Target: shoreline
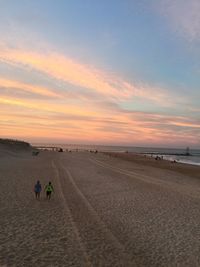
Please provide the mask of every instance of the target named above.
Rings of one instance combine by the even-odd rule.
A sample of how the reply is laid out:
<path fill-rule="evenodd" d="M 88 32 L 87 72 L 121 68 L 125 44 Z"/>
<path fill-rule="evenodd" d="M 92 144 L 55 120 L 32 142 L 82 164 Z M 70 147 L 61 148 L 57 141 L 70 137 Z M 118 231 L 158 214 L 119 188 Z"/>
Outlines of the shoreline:
<path fill-rule="evenodd" d="M 51 150 L 61 150 L 65 151 L 70 150 L 71 152 L 76 151 L 95 151 L 109 153 L 137 153 L 143 155 L 148 155 L 154 157 L 158 156 L 159 157 L 163 157 L 167 160 L 171 161 L 175 161 L 191 165 L 195 165 L 200 166 L 200 149 L 191 149 L 189 150 L 181 148 L 159 148 L 137 147 L 119 146 L 97 145 L 86 145 L 80 144 L 82 145 L 74 144 L 41 144 L 37 143 L 39 144 L 34 144 L 37 149 L 37 147 L 39 148 Z"/>
<path fill-rule="evenodd" d="M 134 153 L 129 153 L 109 152 L 103 152 L 103 153 L 112 157 L 119 158 L 123 160 L 128 161 L 142 165 L 148 166 L 156 168 L 168 170 L 180 173 L 186 175 L 198 178 L 200 179 L 200 166 L 198 165 L 194 165 L 185 163 L 177 162 L 173 162 L 166 159 L 157 160 L 156 161 L 154 157 L 150 157 L 146 155 L 142 154 Z"/>

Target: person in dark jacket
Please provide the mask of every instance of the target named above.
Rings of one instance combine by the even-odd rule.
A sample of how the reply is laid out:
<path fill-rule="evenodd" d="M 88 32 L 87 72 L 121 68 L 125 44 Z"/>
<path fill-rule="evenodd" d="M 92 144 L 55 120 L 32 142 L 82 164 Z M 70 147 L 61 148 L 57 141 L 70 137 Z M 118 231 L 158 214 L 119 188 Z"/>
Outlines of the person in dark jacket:
<path fill-rule="evenodd" d="M 39 180 L 38 180 L 36 184 L 35 185 L 34 190 L 36 199 L 39 199 L 40 197 L 40 193 L 42 189 L 42 187 Z"/>

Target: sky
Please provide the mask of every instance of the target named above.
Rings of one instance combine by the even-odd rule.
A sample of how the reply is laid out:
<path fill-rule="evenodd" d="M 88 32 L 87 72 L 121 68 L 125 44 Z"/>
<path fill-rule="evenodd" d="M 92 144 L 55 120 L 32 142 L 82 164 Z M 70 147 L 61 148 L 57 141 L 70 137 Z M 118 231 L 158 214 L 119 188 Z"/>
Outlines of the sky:
<path fill-rule="evenodd" d="M 168 147 L 183 147 L 200 148 L 200 9 L 200 0 L 194 0 L 83 0 L 17 0 L 0 0 L 0 137 L 24 140 L 33 143 L 37 142 L 46 143 L 93 144 L 114 145 Z"/>

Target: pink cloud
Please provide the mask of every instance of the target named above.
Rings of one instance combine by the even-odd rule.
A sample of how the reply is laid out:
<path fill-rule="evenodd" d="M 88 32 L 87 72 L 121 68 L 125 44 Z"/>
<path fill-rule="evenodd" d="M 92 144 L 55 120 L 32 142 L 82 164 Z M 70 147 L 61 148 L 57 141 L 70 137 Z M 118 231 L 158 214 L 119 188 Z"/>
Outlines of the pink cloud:
<path fill-rule="evenodd" d="M 10 48 L 2 44 L 0 47 L 0 61 L 5 62 L 13 66 L 31 70 L 36 70 L 41 72 L 52 78 L 66 82 L 84 89 L 91 90 L 91 92 L 96 92 L 103 95 L 108 98 L 119 101 L 125 100 L 135 96 L 165 105 L 169 105 L 170 101 L 165 101 L 172 98 L 167 91 L 158 87 L 153 87 L 142 84 L 133 84 L 116 75 L 98 69 L 76 61 L 68 57 L 58 53 L 50 51 L 44 53 L 31 51 L 23 49 Z"/>
<path fill-rule="evenodd" d="M 200 39 L 200 1 L 198 0 L 162 0 L 158 2 L 156 2 L 156 9 L 167 19 L 173 30 L 177 32 L 183 36 L 189 41 L 199 41 Z"/>
<path fill-rule="evenodd" d="M 108 142 L 113 143 L 117 142 L 138 144 L 144 142 L 154 144 L 158 144 L 175 142 L 197 143 L 200 136 L 199 132 L 200 124 L 198 120 L 188 118 L 179 116 L 171 116 L 156 114 L 149 114 L 142 112 L 124 112 L 118 108 L 115 111 L 102 109 L 101 111 L 93 106 L 81 107 L 77 105 L 67 106 L 64 104 L 47 103 L 43 105 L 32 102 L 22 101 L 13 98 L 5 99 L 0 98 L 1 112 L 0 116 L 1 126 L 1 136 L 4 133 L 11 134 L 16 133 L 17 136 L 26 132 L 28 138 L 34 138 L 39 137 L 42 139 L 47 138 L 52 140 L 55 138 L 68 141 L 97 142 Z M 14 107 L 13 112 L 11 107 Z"/>
<path fill-rule="evenodd" d="M 43 96 L 54 97 L 54 98 L 56 97 L 60 98 L 61 96 L 61 95 L 57 93 L 52 91 L 47 88 L 35 85 L 33 85 L 21 82 L 16 80 L 12 80 L 8 79 L 0 78 L 0 87 L 5 88 L 7 88 L 11 90 L 25 91 L 28 92 L 41 95 Z"/>

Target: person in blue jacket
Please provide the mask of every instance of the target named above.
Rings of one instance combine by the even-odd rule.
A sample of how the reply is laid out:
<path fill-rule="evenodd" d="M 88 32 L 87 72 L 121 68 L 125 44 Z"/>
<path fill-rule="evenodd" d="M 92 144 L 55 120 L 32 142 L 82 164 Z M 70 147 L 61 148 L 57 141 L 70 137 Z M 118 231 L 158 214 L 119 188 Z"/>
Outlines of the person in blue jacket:
<path fill-rule="evenodd" d="M 35 185 L 34 190 L 36 199 L 39 199 L 40 197 L 40 193 L 42 189 L 42 187 L 39 180 L 38 180 L 36 184 Z"/>

